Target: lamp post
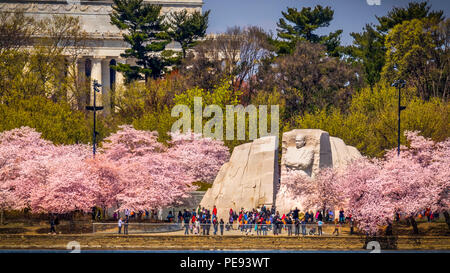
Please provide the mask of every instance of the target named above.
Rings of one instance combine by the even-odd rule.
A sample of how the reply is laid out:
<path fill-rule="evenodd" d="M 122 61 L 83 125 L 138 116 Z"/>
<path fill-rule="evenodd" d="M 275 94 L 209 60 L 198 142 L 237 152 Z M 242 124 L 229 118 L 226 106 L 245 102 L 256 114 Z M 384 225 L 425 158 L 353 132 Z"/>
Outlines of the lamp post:
<path fill-rule="evenodd" d="M 401 106 L 401 88 L 404 88 L 406 84 L 406 81 L 399 79 L 400 80 L 396 80 L 391 86 L 399 88 L 398 89 L 398 144 L 397 153 L 399 157 L 400 151 L 400 129 L 401 111 L 402 111 L 406 109 L 406 106 Z"/>
<path fill-rule="evenodd" d="M 94 96 L 93 101 L 93 106 L 86 106 L 86 110 L 91 111 L 93 111 L 93 156 L 95 159 L 96 147 L 96 136 L 98 133 L 96 130 L 96 111 L 101 110 L 105 107 L 101 106 L 96 106 L 96 92 L 100 92 L 100 91 L 99 87 L 103 86 L 96 81 L 98 80 L 94 80 L 93 83 Z"/>

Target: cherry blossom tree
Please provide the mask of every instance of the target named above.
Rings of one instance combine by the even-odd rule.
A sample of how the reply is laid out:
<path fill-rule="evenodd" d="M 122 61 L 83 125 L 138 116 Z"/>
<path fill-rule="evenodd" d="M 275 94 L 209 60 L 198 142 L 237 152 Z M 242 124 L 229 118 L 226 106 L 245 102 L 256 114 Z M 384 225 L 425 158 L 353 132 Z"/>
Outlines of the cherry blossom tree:
<path fill-rule="evenodd" d="M 188 197 L 188 193 L 196 188 L 191 185 L 194 181 L 193 177 L 186 173 L 182 167 L 178 164 L 177 159 L 169 156 L 165 153 L 144 156 L 140 158 L 137 157 L 136 160 L 122 165 L 125 169 L 125 179 L 129 180 L 129 185 L 118 197 L 120 208 L 128 208 L 136 211 L 143 210 L 150 208 L 159 208 L 178 203 L 180 199 Z"/>
<path fill-rule="evenodd" d="M 380 231 L 380 227 L 390 225 L 395 213 L 403 213 L 412 224 L 414 233 L 419 233 L 414 217 L 425 208 L 431 208 L 436 211 L 444 212 L 448 224 L 449 196 L 450 183 L 449 164 L 450 166 L 449 153 L 450 146 L 448 140 L 438 143 L 422 137 L 416 132 L 405 132 L 409 143 L 409 147 L 403 146 L 399 157 L 394 149 L 388 152 L 383 160 L 372 160 L 364 159 L 350 164 L 339 178 L 339 182 L 348 201 L 347 205 L 358 224 L 359 228 L 370 234 L 375 234 Z"/>
<path fill-rule="evenodd" d="M 228 161 L 230 156 L 228 148 L 224 145 L 223 141 L 216 140 L 209 138 L 203 138 L 200 134 L 190 133 L 183 134 L 177 133 L 170 133 L 172 141 L 170 143 L 171 147 L 168 149 L 168 153 L 178 159 L 178 164 L 182 164 L 184 169 L 192 176 L 193 176 L 195 181 L 199 181 L 211 183 L 213 182 L 222 165 Z"/>
<path fill-rule="evenodd" d="M 167 156 L 167 147 L 157 141 L 157 134 L 154 132 L 135 130 L 132 126 L 121 126 L 119 131 L 105 139 L 103 146 L 105 158 L 120 167 L 122 179 L 125 183 L 125 187 L 117 196 L 117 200 L 121 209 L 143 210 L 150 208 L 162 207 L 174 202 L 185 195 L 189 188 L 192 179 L 184 172 L 179 171 L 176 164 L 171 157 Z"/>
<path fill-rule="evenodd" d="M 103 154 L 99 154 L 93 159 L 89 159 L 85 160 L 86 166 L 88 169 L 88 175 L 87 180 L 94 184 L 95 198 L 95 204 L 102 208 L 104 214 L 108 207 L 116 206 L 118 202 L 118 195 L 122 193 L 128 186 L 127 180 L 123 176 L 122 166 L 115 164 L 110 160 L 108 160 Z"/>
<path fill-rule="evenodd" d="M 122 175 L 128 186 L 117 196 L 121 209 L 126 208 L 136 210 L 142 210 L 150 208 L 158 208 L 174 204 L 183 198 L 187 197 L 189 192 L 196 189 L 191 183 L 200 180 L 209 181 L 213 179 L 221 166 L 229 158 L 229 153 L 223 143 L 209 139 L 196 138 L 191 135 L 172 134 L 172 140 L 169 148 L 157 141 L 157 133 L 153 132 L 137 130 L 130 126 L 121 126 L 120 130 L 106 139 L 103 146 L 105 157 L 122 168 Z"/>
<path fill-rule="evenodd" d="M 392 216 L 396 213 L 403 213 L 411 223 L 415 234 L 419 233 L 414 217 L 423 209 L 429 207 L 436 198 L 435 193 L 430 191 L 433 186 L 433 175 L 430 169 L 424 167 L 404 155 L 389 157 L 383 162 L 383 166 L 378 175 L 375 181 L 381 185 L 383 190 L 383 197 L 389 205 L 392 210 Z"/>
<path fill-rule="evenodd" d="M 118 131 L 106 138 L 102 144 L 103 149 L 107 158 L 116 162 L 133 160 L 133 158 L 137 157 L 148 156 L 146 155 L 165 152 L 168 149 L 162 144 L 157 141 L 158 133 L 154 132 L 138 130 L 129 125 L 122 125 Z"/>
<path fill-rule="evenodd" d="M 41 138 L 41 134 L 28 127 L 22 127 L 13 130 L 2 132 L 0 136 L 0 181 L 1 209 L 20 209 L 29 208 L 32 212 L 55 213 L 70 213 L 76 210 L 88 211 L 95 203 L 96 184 L 89 180 L 90 173 L 85 161 L 90 155 L 90 148 L 86 145 L 63 145 L 57 146 Z"/>
<path fill-rule="evenodd" d="M 327 209 L 336 209 L 344 204 L 344 197 L 338 184 L 338 177 L 339 175 L 338 170 L 331 168 L 325 168 L 320 170 L 315 179 L 311 181 L 309 185 L 308 190 L 305 194 L 303 205 L 305 208 L 317 210 L 321 210 L 324 215 Z"/>
<path fill-rule="evenodd" d="M 338 178 L 338 185 L 340 186 L 343 197 L 346 201 L 345 209 L 349 211 L 352 215 L 353 220 L 357 223 L 359 229 L 369 234 L 376 234 L 381 226 L 389 225 L 394 211 L 389 203 L 383 197 L 383 185 L 377 181 L 378 175 L 382 168 L 382 164 L 378 159 L 370 160 L 366 158 L 362 158 L 351 163 L 345 168 Z"/>
<path fill-rule="evenodd" d="M 55 145 L 41 138 L 41 134 L 30 128 L 24 127 L 0 133 L 0 210 L 29 208 L 34 212 L 59 213 L 69 213 L 75 211 L 88 211 L 94 206 L 100 206 L 105 209 L 118 204 L 123 208 L 138 210 L 163 207 L 176 203 L 196 188 L 191 184 L 198 180 L 211 181 L 217 173 L 220 167 L 228 158 L 228 151 L 222 142 L 198 138 L 191 139 L 186 135 L 174 134 L 169 148 L 158 142 L 156 133 L 136 130 L 130 126 L 122 126 L 118 132 L 107 138 L 95 159 L 91 159 L 90 148 L 86 145 Z"/>
<path fill-rule="evenodd" d="M 59 214 L 72 212 L 76 210 L 85 211 L 89 211 L 95 204 L 95 184 L 88 179 L 90 174 L 85 162 L 90 155 L 90 148 L 86 145 L 62 145 L 53 147 L 47 150 L 48 154 L 29 161 L 23 166 L 21 175 L 17 182 L 16 193 L 24 199 L 28 199 L 28 206 L 34 212 L 60 213 Z M 21 185 L 32 185 L 30 189 Z M 30 196 L 25 196 L 28 190 Z"/>
<path fill-rule="evenodd" d="M 449 213 L 450 207 L 450 197 L 449 199 L 450 191 L 450 139 L 435 144 L 433 156 L 433 160 L 429 167 L 434 174 L 433 179 L 434 182 L 433 191 L 438 194 L 437 198 L 436 198 L 431 206 L 431 209 L 434 210 L 443 212 L 445 219 L 449 229 L 450 229 L 450 217 Z"/>
<path fill-rule="evenodd" d="M 11 208 L 15 204 L 13 190 L 7 183 L 16 176 L 17 170 L 16 166 L 12 164 L 14 161 L 12 155 L 17 154 L 17 147 L 5 145 L 6 144 L 0 141 L 0 214 L 0 224 L 4 224 L 4 210 Z M 0 133 L 0 138 L 2 136 Z"/>
<path fill-rule="evenodd" d="M 9 208 L 16 209 L 30 208 L 36 212 L 50 212 L 61 213 L 76 209 L 85 210 L 93 200 L 90 195 L 89 183 L 85 183 L 86 174 L 87 170 L 84 161 L 90 154 L 89 146 L 85 145 L 65 145 L 57 146 L 41 138 L 41 134 L 28 127 L 22 127 L 14 130 L 2 132 L 0 138 L 1 183 L 3 189 L 8 189 Z"/>
<path fill-rule="evenodd" d="M 3 223 L 4 215 L 4 210 L 9 209 L 14 209 L 23 208 L 26 203 L 26 199 L 17 194 L 17 189 L 21 189 L 24 193 L 30 190 L 31 185 L 24 185 L 17 187 L 18 184 L 15 184 L 20 177 L 24 172 L 23 170 L 25 166 L 22 165 L 27 162 L 45 154 L 46 150 L 51 147 L 51 143 L 42 139 L 41 134 L 28 127 L 23 127 L 0 133 L 0 197 L 1 223 Z"/>
<path fill-rule="evenodd" d="M 402 147 L 402 151 L 399 158 L 395 155 L 394 151 L 390 151 L 386 157 L 386 167 L 400 161 L 399 166 L 403 163 L 403 167 L 397 167 L 399 173 L 406 177 L 410 174 L 410 179 L 406 179 L 401 185 L 408 190 L 408 194 L 401 206 L 404 212 L 409 215 L 413 215 L 426 208 L 430 208 L 433 211 L 442 212 L 450 229 L 450 218 L 448 212 L 449 208 L 450 176 L 450 139 L 440 142 L 435 142 L 419 135 L 419 132 L 406 131 L 405 134 L 409 143 L 409 147 Z M 418 233 L 417 227 L 412 216 L 409 220 L 413 223 L 414 232 Z"/>

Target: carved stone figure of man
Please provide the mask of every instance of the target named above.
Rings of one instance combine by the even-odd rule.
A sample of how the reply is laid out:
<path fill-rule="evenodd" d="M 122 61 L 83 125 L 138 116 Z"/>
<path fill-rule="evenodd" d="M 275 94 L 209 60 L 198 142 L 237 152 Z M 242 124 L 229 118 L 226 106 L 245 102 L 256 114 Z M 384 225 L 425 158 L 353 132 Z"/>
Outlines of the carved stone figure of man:
<path fill-rule="evenodd" d="M 311 176 L 311 174 L 314 156 L 314 152 L 312 148 L 306 145 L 306 139 L 304 135 L 296 135 L 295 142 L 295 146 L 288 146 L 285 157 L 285 165 L 288 170 L 301 171 L 305 173 L 306 175 Z"/>

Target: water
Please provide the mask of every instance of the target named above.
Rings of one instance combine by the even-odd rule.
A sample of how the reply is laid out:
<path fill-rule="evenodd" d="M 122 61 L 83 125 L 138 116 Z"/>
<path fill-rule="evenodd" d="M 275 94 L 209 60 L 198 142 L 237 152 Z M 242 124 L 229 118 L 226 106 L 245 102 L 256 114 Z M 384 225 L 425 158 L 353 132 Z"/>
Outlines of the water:
<path fill-rule="evenodd" d="M 155 253 L 232 253 L 230 254 L 237 253 L 303 253 L 318 254 L 322 253 L 327 254 L 368 253 L 372 250 L 81 250 L 81 253 L 146 253 L 150 254 Z M 43 249 L 0 249 L 0 254 L 5 253 L 68 253 L 72 250 Z M 450 250 L 381 250 L 381 253 L 450 253 Z"/>

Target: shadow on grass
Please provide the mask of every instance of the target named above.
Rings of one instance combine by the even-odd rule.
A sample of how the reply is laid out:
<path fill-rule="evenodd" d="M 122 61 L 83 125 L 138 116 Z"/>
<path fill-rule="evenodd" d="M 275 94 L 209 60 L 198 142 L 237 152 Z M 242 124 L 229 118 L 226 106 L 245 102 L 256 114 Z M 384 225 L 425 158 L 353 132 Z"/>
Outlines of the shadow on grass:
<path fill-rule="evenodd" d="M 24 228 L 0 228 L 0 234 L 18 234 L 27 232 L 28 230 Z"/>

